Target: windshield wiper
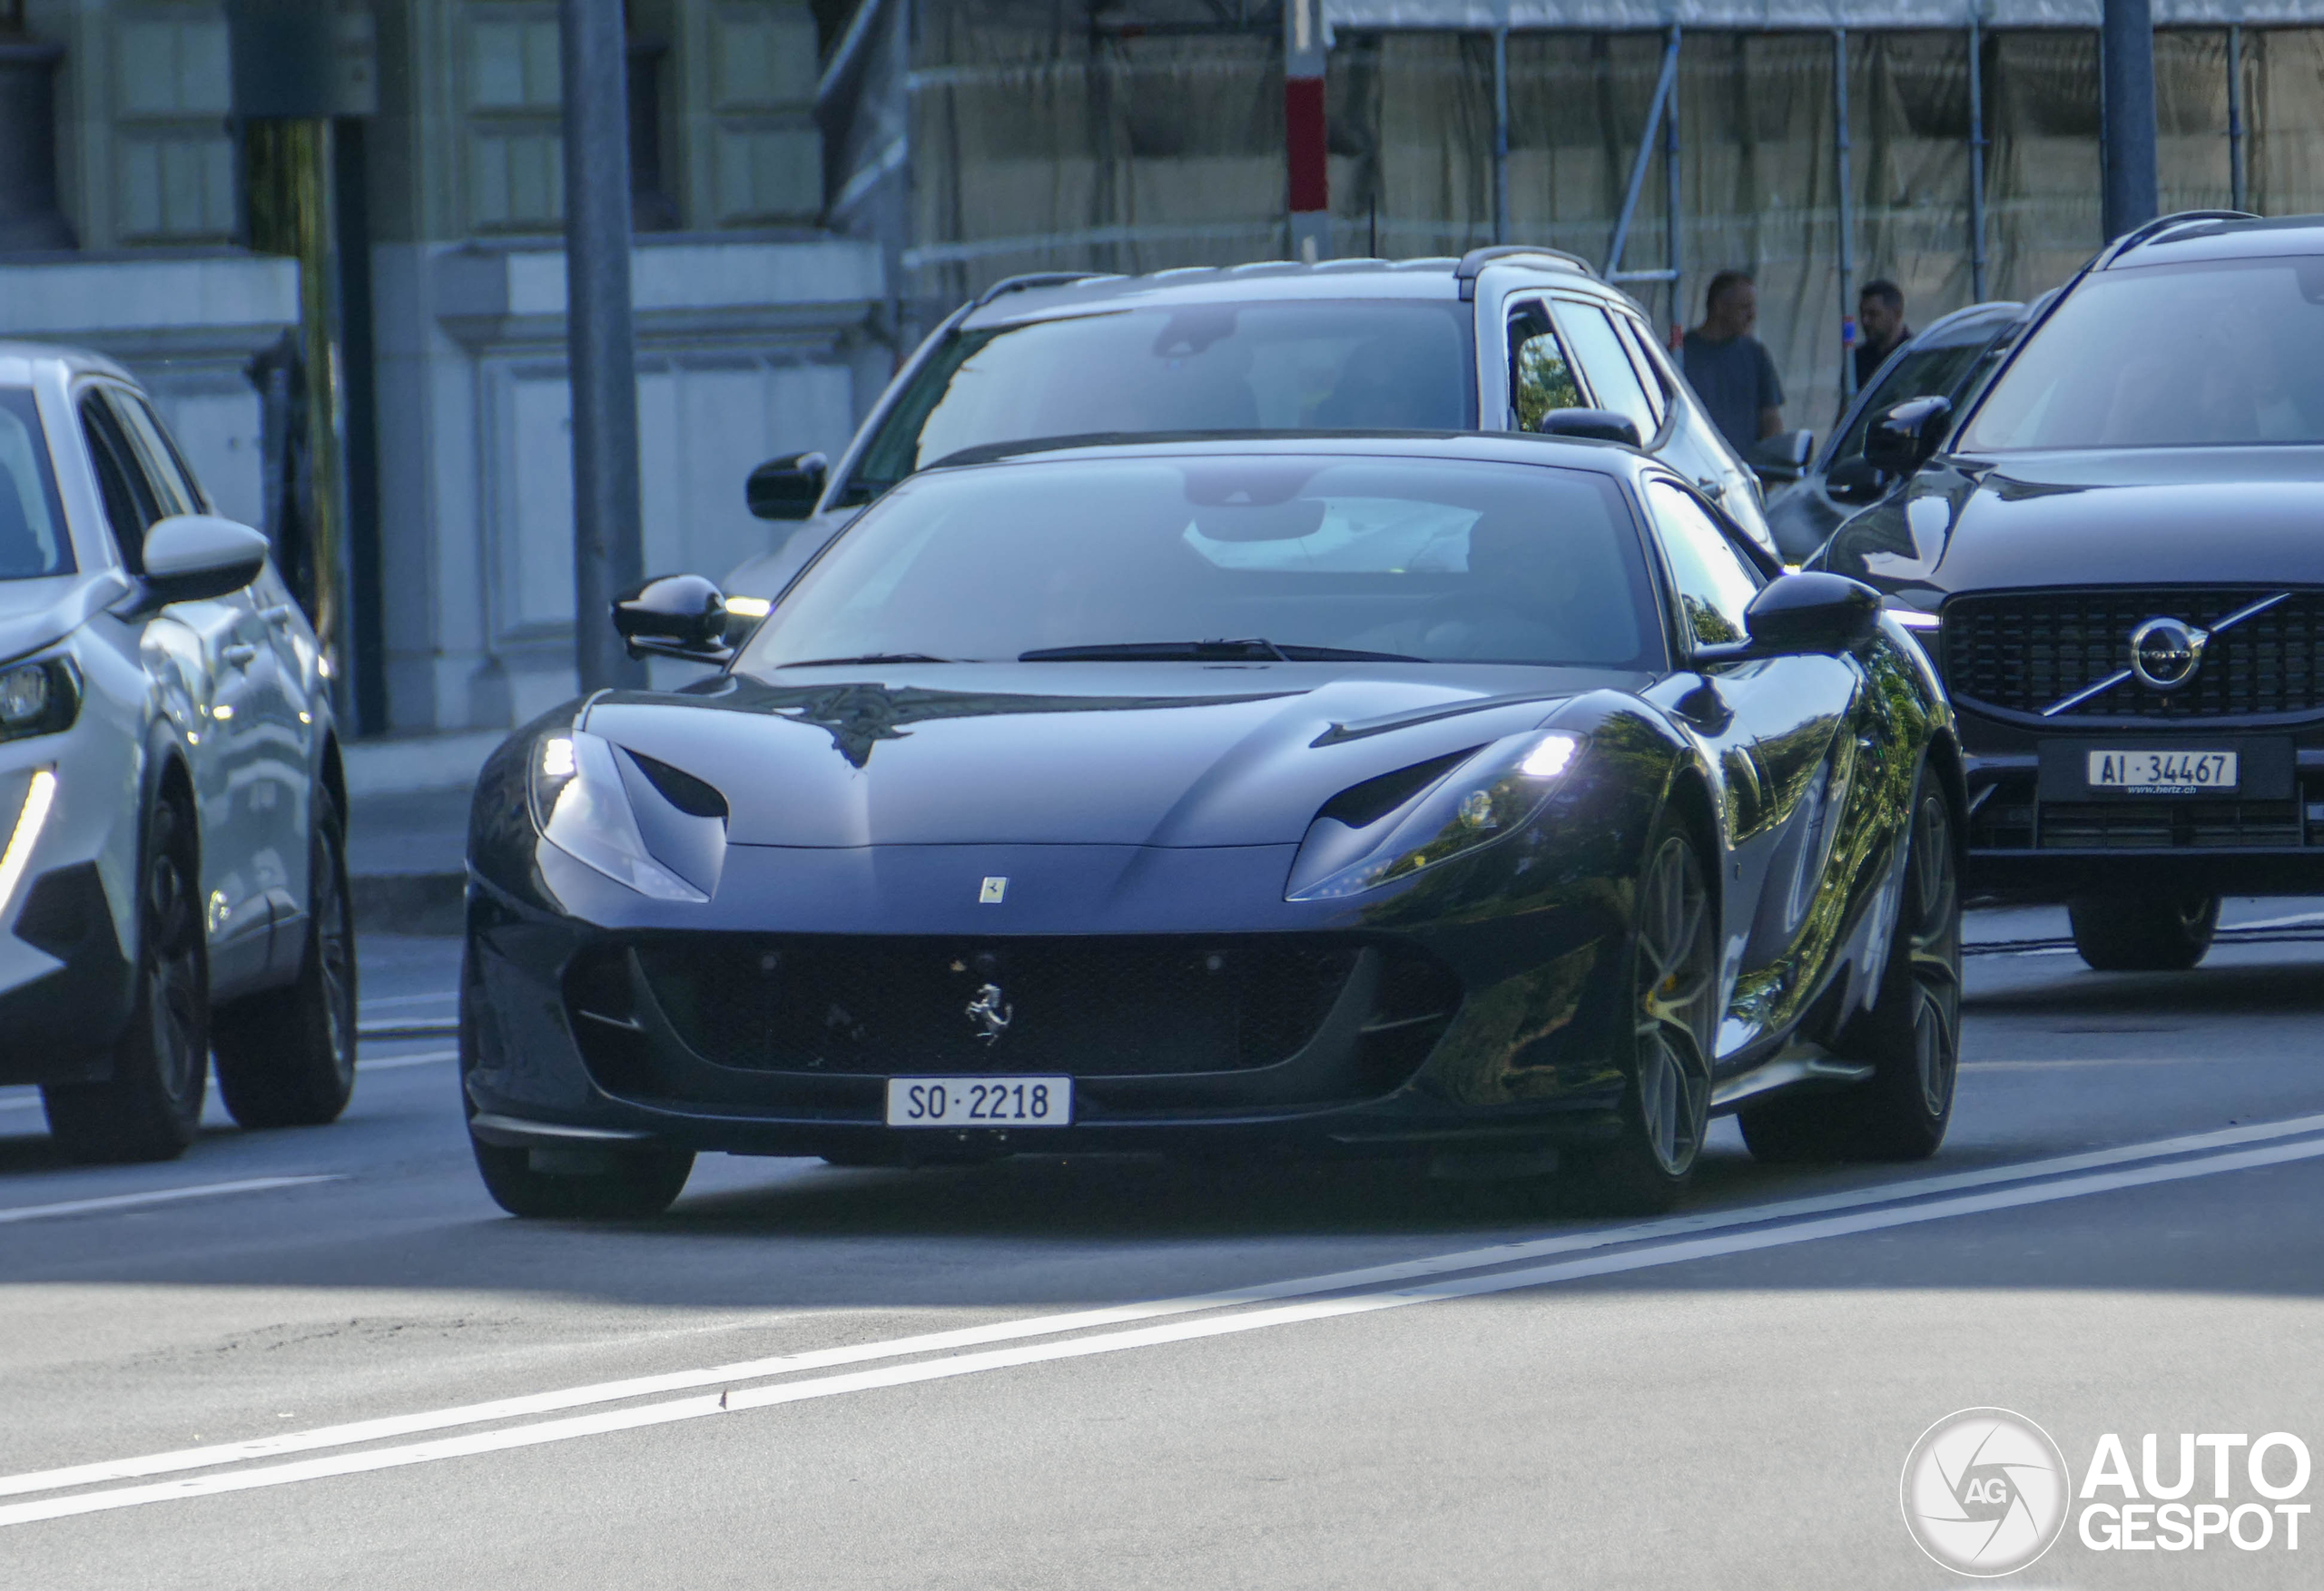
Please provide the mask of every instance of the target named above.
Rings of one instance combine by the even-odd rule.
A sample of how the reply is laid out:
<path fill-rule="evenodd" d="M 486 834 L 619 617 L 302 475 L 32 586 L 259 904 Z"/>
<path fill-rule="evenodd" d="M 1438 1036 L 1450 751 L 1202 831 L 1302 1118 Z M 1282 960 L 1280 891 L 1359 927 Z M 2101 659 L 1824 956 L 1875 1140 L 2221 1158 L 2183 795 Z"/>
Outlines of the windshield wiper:
<path fill-rule="evenodd" d="M 1019 654 L 1019 662 L 1146 661 L 1426 662 L 1422 658 L 1389 653 L 1277 643 L 1256 637 L 1250 638 L 1090 644 L 1029 651 Z"/>
<path fill-rule="evenodd" d="M 859 655 L 786 662 L 772 665 L 778 668 L 818 666 L 847 666 L 915 663 L 951 663 L 959 660 L 916 653 L 875 653 Z"/>

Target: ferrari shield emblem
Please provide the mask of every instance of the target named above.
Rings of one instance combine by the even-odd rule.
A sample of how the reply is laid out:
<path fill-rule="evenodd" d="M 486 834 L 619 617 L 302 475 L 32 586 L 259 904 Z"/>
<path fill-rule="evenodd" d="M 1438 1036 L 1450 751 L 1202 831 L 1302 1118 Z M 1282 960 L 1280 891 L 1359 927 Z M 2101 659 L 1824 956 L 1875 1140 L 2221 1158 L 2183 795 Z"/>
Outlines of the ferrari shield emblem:
<path fill-rule="evenodd" d="M 1003 902 L 1009 880 L 1006 877 L 986 877 L 982 879 L 979 899 L 980 904 L 999 904 Z"/>

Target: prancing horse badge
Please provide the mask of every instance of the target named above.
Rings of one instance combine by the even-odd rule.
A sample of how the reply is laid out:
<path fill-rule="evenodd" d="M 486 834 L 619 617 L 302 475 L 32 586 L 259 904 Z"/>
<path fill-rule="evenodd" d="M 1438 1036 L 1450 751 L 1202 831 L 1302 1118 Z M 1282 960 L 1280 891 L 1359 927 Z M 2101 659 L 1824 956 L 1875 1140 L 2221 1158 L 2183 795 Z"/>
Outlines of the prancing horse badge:
<path fill-rule="evenodd" d="M 1007 877 L 986 877 L 982 879 L 979 899 L 980 904 L 1000 904 L 1003 902 L 1009 881 Z"/>

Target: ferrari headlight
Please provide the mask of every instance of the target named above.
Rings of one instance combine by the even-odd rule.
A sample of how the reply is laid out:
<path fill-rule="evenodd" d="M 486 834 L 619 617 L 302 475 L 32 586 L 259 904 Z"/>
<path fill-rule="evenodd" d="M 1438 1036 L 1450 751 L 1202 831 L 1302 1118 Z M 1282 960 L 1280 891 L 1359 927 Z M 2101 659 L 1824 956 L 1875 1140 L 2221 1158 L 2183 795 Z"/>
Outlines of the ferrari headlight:
<path fill-rule="evenodd" d="M 80 701 L 79 676 L 69 658 L 57 656 L 0 669 L 0 741 L 60 732 L 70 727 L 76 718 Z"/>
<path fill-rule="evenodd" d="M 603 738 L 581 731 L 559 731 L 542 736 L 535 744 L 528 781 L 534 821 L 546 840 L 573 859 L 638 893 L 657 899 L 703 902 L 709 897 L 657 861 L 647 850 L 624 785 L 615 747 Z"/>
<path fill-rule="evenodd" d="M 1415 803 L 1364 828 L 1354 828 L 1328 816 L 1317 818 L 1294 867 L 1286 899 L 1303 900 L 1344 898 L 1388 884 L 1487 845 L 1521 830 L 1540 810 L 1569 773 L 1583 750 L 1582 737 L 1569 732 L 1535 731 L 1485 746 L 1435 783 Z"/>

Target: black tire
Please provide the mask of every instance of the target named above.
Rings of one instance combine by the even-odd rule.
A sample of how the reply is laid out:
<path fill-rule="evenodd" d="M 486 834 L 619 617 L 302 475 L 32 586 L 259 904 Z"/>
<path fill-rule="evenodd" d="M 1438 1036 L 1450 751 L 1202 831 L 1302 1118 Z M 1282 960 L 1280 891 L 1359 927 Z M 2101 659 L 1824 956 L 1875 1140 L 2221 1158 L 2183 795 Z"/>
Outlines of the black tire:
<path fill-rule="evenodd" d="M 596 1169 L 550 1173 L 533 1169 L 530 1150 L 487 1144 L 471 1135 L 471 1145 L 480 1176 L 494 1201 L 513 1216 L 545 1219 L 637 1219 L 661 1214 L 678 1198 L 691 1173 L 694 1158 L 693 1152 L 658 1148 L 604 1150 Z"/>
<path fill-rule="evenodd" d="M 1761 1162 L 1905 1161 L 1927 1158 L 1940 1147 L 1949 1125 L 1958 1067 L 1962 973 L 1961 905 L 1954 809 L 1941 784 L 1925 774 L 1915 794 L 1897 919 L 1875 1005 L 1851 1021 L 1833 1046 L 1839 1057 L 1872 1065 L 1871 1079 L 1834 1092 L 1779 1096 L 1740 1111 L 1739 1122 L 1748 1148 Z"/>
<path fill-rule="evenodd" d="M 2169 898 L 2124 895 L 2078 898 L 2068 904 L 2071 929 L 2077 951 L 2091 968 L 2104 971 L 2156 971 L 2190 969 L 2201 962 L 2211 946 L 2221 906 L 2219 897 Z"/>
<path fill-rule="evenodd" d="M 205 938 L 200 904 L 198 846 L 191 816 L 179 802 L 164 798 L 149 813 L 140 846 L 133 1001 L 129 1020 L 112 1049 L 112 1076 L 104 1082 L 49 1085 L 42 1091 L 53 1138 L 69 1157 L 87 1163 L 173 1160 L 191 1144 L 198 1130 L 210 1066 L 210 1026 Z"/>
<path fill-rule="evenodd" d="M 1718 931 L 1709 889 L 1696 847 L 1676 814 L 1666 811 L 1651 831 L 1637 889 L 1637 909 L 1627 954 L 1626 1085 L 1620 1107 L 1620 1135 L 1610 1145 L 1576 1157 L 1568 1177 L 1568 1191 L 1588 1208 L 1616 1214 L 1649 1214 L 1669 1210 L 1684 1196 L 1707 1130 L 1711 1085 L 1709 1060 L 1718 1016 Z"/>
<path fill-rule="evenodd" d="M 312 825 L 309 924 L 299 976 L 294 983 L 235 1002 L 216 1013 L 212 1043 L 221 1093 L 229 1112 L 246 1129 L 328 1125 L 343 1112 L 354 1089 L 358 987 L 354 932 L 347 870 L 343 821 L 328 794 L 320 798 Z"/>

